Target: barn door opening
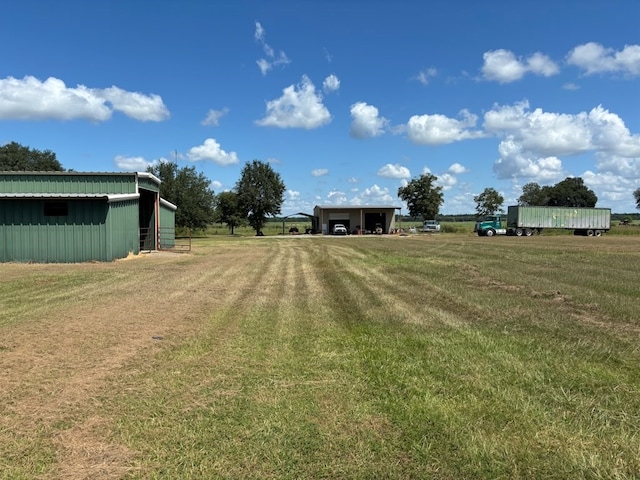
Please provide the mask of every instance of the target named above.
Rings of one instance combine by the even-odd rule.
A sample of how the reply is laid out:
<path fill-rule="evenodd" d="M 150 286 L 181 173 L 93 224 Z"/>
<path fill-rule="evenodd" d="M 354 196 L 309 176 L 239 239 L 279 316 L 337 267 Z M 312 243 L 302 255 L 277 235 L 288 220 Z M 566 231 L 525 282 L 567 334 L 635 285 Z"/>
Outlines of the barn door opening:
<path fill-rule="evenodd" d="M 386 219 L 386 214 L 382 212 L 373 212 L 369 213 L 365 213 L 364 218 L 365 227 L 365 231 L 367 231 L 375 233 L 378 227 L 382 229 L 383 233 L 387 233 L 386 230 L 387 226 Z"/>
<path fill-rule="evenodd" d="M 158 233 L 157 228 L 157 211 L 158 193 L 141 189 L 140 188 L 139 212 L 140 246 L 140 250 L 156 250 Z"/>

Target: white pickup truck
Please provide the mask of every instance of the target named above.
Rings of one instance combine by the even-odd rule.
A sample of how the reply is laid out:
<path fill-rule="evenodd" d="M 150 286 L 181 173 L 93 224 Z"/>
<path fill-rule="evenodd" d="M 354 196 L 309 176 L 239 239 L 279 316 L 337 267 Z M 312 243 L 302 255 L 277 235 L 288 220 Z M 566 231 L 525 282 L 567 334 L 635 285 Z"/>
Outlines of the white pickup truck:
<path fill-rule="evenodd" d="M 335 224 L 333 227 L 333 232 L 332 230 L 333 235 L 347 235 L 348 231 L 346 227 L 342 224 Z"/>
<path fill-rule="evenodd" d="M 436 220 L 427 220 L 423 222 L 422 231 L 425 232 L 430 232 L 432 233 L 437 232 L 435 233 L 440 232 L 441 228 L 440 223 Z"/>

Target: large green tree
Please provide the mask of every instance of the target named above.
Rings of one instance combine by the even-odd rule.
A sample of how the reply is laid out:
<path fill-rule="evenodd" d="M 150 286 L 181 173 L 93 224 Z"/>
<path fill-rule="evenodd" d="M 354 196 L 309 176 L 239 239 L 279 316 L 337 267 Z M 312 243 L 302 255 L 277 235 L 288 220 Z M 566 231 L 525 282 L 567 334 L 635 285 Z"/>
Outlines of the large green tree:
<path fill-rule="evenodd" d="M 640 188 L 639 188 L 635 190 L 633 194 L 635 199 L 637 208 L 640 209 Z"/>
<path fill-rule="evenodd" d="M 232 191 L 225 191 L 217 195 L 216 200 L 216 212 L 217 220 L 226 224 L 229 228 L 232 235 L 234 234 L 234 229 L 243 224 L 244 218 L 243 212 L 240 210 L 239 199 L 237 193 Z"/>
<path fill-rule="evenodd" d="M 197 230 L 203 230 L 214 221 L 215 207 L 215 194 L 210 188 L 210 182 L 202 173 L 198 173 L 193 166 L 180 168 L 174 162 L 161 162 L 154 166 L 148 167 L 147 171 L 153 174 L 161 180 L 160 191 L 161 197 L 177 206 L 176 217 L 176 227 Z"/>
<path fill-rule="evenodd" d="M 269 164 L 256 160 L 245 164 L 243 168 L 235 189 L 238 196 L 239 206 L 251 227 L 255 229 L 257 235 L 260 234 L 268 216 L 280 215 L 286 188 L 279 174 L 273 170 Z"/>
<path fill-rule="evenodd" d="M 56 154 L 49 150 L 41 151 L 36 149 L 32 149 L 15 142 L 10 142 L 0 147 L 0 171 L 40 171 L 44 172 L 55 171 L 65 171 L 60 163 L 56 158 Z"/>
<path fill-rule="evenodd" d="M 443 201 L 442 187 L 435 185 L 437 177 L 429 173 L 425 173 L 409 181 L 407 185 L 398 189 L 398 197 L 406 203 L 411 217 L 416 218 L 422 218 L 423 220 L 434 219 L 438 214 Z"/>
<path fill-rule="evenodd" d="M 579 207 L 595 207 L 597 200 L 596 194 L 585 185 L 582 178 L 578 177 L 567 177 L 566 179 L 558 183 L 551 188 L 549 192 L 548 206 Z"/>
<path fill-rule="evenodd" d="M 504 198 L 498 191 L 491 187 L 485 188 L 481 194 L 474 196 L 473 200 L 476 202 L 476 211 L 479 216 L 483 216 L 493 214 L 498 211 L 502 211 L 502 205 L 504 202 Z"/>
<path fill-rule="evenodd" d="M 597 200 L 596 194 L 585 185 L 583 179 L 579 177 L 567 177 L 566 179 L 552 186 L 547 186 L 541 187 L 535 182 L 527 183 L 523 188 L 523 193 L 518 199 L 518 204 L 526 206 L 554 206 L 577 207 L 595 207 Z"/>
<path fill-rule="evenodd" d="M 548 191 L 550 187 L 542 187 L 533 181 L 523 186 L 523 193 L 518 199 L 518 204 L 522 206 L 546 206 L 548 201 Z"/>

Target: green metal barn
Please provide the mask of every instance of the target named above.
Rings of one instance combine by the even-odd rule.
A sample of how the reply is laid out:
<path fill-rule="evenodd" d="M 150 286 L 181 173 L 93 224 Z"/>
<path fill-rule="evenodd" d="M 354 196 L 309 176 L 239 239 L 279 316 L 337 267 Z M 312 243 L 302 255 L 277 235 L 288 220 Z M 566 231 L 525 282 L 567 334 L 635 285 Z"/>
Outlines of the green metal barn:
<path fill-rule="evenodd" d="M 110 261 L 146 250 L 169 248 L 175 244 L 175 205 L 159 197 L 160 179 L 149 173 L 17 172 L 0 172 L 0 262 L 63 262 Z"/>

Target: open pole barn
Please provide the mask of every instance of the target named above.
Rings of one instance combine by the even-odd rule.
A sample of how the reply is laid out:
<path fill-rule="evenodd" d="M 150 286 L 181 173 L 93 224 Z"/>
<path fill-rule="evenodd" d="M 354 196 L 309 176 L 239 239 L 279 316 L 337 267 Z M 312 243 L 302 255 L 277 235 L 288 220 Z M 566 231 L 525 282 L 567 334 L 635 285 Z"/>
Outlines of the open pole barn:
<path fill-rule="evenodd" d="M 149 173 L 20 172 L 0 172 L 0 262 L 12 262 L 65 263 L 95 261 L 110 261 L 146 250 L 155 250 L 175 244 L 175 205 L 160 198 L 160 179 Z"/>
<path fill-rule="evenodd" d="M 396 211 L 400 211 L 400 207 L 389 205 L 316 205 L 314 208 L 314 216 L 323 234 L 330 234 L 335 224 L 343 224 L 350 232 L 359 234 L 370 233 L 376 233 L 379 227 L 383 233 L 388 233 L 396 229 Z"/>

